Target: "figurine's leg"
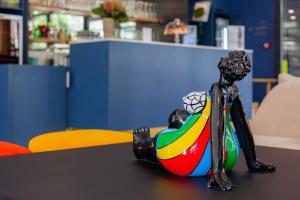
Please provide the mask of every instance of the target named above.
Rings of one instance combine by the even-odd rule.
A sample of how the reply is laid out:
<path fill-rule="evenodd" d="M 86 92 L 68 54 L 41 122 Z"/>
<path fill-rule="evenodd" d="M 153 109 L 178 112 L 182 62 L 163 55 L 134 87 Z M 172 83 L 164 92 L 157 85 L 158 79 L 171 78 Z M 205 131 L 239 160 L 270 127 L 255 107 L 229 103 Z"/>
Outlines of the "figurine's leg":
<path fill-rule="evenodd" d="M 182 125 L 183 125 L 185 121 L 189 116 L 190 115 L 185 109 L 181 108 L 179 109 L 177 109 L 170 114 L 168 121 L 168 128 L 173 128 L 180 129 Z"/>
<path fill-rule="evenodd" d="M 211 123 L 211 135 L 210 139 L 211 141 L 212 163 L 213 174 L 208 184 L 209 187 L 220 190 L 227 191 L 232 190 L 234 187 L 232 183 L 227 176 L 225 172 L 224 165 L 224 156 L 225 134 L 225 125 L 224 94 L 221 88 L 218 87 L 218 85 L 214 85 L 212 89 L 212 100 Z"/>
<path fill-rule="evenodd" d="M 134 154 L 138 160 L 146 160 L 152 162 L 159 163 L 159 162 L 156 156 L 155 141 L 152 141 L 156 139 L 151 139 L 150 134 L 150 129 L 148 128 L 138 128 L 140 129 L 135 129 L 133 132 L 133 150 Z"/>
<path fill-rule="evenodd" d="M 248 167 L 250 171 L 261 172 L 271 172 L 275 171 L 276 167 L 270 164 L 257 159 L 256 156 L 254 139 L 253 138 L 250 127 L 246 118 L 244 109 L 241 101 L 239 97 L 237 97 L 233 104 L 230 112 L 232 120 L 234 124 L 239 141 L 244 153 L 247 164 Z"/>
<path fill-rule="evenodd" d="M 159 162 L 156 156 L 156 149 L 155 147 L 157 136 L 155 138 L 151 139 L 150 134 L 150 129 L 148 128 L 140 128 L 133 131 L 133 150 L 135 155 L 137 159 L 141 160 L 145 160 L 157 163 L 159 163 Z M 182 125 L 189 115 L 187 111 L 183 109 L 178 109 L 176 110 L 170 114 L 169 119 L 169 124 L 168 128 L 175 128 L 179 129 Z"/>

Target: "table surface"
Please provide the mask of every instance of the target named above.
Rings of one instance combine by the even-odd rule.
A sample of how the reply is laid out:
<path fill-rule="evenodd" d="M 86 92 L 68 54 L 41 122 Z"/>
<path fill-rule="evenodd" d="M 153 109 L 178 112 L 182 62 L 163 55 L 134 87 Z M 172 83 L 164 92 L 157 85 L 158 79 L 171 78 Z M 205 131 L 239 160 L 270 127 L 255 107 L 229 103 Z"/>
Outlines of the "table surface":
<path fill-rule="evenodd" d="M 218 199 L 229 199 L 258 200 L 262 199 L 273 200 L 279 199 L 300 200 L 299 180 L 300 176 L 300 151 L 265 147 L 257 147 L 257 153 L 260 158 L 273 162 L 277 167 L 277 172 L 270 174 L 257 174 L 249 173 L 244 163 L 243 155 L 241 156 L 237 165 L 229 176 L 233 182 L 237 185 L 237 190 L 233 192 L 224 192 L 214 191 L 205 187 L 208 178 L 183 178 L 172 175 L 163 169 L 160 165 L 136 161 L 131 150 L 131 143 L 105 146 L 34 154 L 14 157 L 8 157 L 0 158 L 0 200 L 70 200 L 111 199 L 194 199 L 202 200 Z"/>

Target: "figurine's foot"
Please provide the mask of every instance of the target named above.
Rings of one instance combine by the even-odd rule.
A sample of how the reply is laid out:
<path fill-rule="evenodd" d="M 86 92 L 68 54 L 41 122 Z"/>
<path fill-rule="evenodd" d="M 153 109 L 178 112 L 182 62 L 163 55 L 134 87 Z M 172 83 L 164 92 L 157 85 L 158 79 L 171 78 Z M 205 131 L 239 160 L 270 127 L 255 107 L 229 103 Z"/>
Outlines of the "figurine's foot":
<path fill-rule="evenodd" d="M 142 128 L 139 128 L 134 130 L 133 133 L 133 140 L 134 144 L 145 147 L 149 147 L 147 146 L 151 145 L 150 129 L 146 127 Z"/>
<path fill-rule="evenodd" d="M 257 159 L 257 160 L 248 165 L 249 170 L 252 172 L 274 172 L 276 169 L 276 167 L 271 164 L 268 163 Z"/>
<path fill-rule="evenodd" d="M 229 179 L 225 173 L 226 172 L 222 172 L 217 174 L 212 175 L 212 176 L 209 182 L 208 183 L 208 187 L 211 188 L 218 190 L 225 191 L 232 191 L 235 187 Z"/>
<path fill-rule="evenodd" d="M 135 157 L 139 160 L 144 159 L 144 155 L 143 155 L 146 149 L 150 147 L 151 145 L 150 129 L 148 128 L 138 128 L 133 131 L 133 150 Z"/>

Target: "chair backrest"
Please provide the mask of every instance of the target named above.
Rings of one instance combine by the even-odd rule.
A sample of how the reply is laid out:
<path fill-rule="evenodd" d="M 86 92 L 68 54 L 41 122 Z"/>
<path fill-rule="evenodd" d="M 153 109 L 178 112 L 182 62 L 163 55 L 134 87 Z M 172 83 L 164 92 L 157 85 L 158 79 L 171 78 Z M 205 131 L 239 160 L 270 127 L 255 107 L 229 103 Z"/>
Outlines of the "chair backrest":
<path fill-rule="evenodd" d="M 279 74 L 278 78 L 278 82 L 281 83 L 289 81 L 298 80 L 300 80 L 300 78 L 292 75 L 290 74 L 280 73 L 282 74 Z"/>
<path fill-rule="evenodd" d="M 30 150 L 34 153 L 39 152 L 62 150 L 80 148 L 106 145 L 123 143 L 128 142 L 132 142 L 133 137 L 132 134 L 118 131 L 104 130 L 83 129 L 81 130 L 73 130 L 69 131 L 53 132 L 45 134 L 40 135 L 32 138 L 28 145 Z"/>
<path fill-rule="evenodd" d="M 9 156 L 13 156 L 25 154 L 30 154 L 31 152 L 31 151 L 24 147 L 14 144 L 6 142 L 0 141 L 0 157 Z"/>
<path fill-rule="evenodd" d="M 251 126 L 254 134 L 259 135 L 294 138 L 300 139 L 300 78 L 295 78 L 283 81 L 271 90 L 267 95 L 261 104 L 259 108 L 253 118 L 251 122 Z"/>

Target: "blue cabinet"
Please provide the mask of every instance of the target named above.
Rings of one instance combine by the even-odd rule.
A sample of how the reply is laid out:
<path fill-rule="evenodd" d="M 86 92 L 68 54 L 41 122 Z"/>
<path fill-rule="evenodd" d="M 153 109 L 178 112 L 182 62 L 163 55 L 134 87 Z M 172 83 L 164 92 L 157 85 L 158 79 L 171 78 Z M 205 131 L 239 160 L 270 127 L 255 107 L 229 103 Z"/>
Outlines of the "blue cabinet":
<path fill-rule="evenodd" d="M 66 129 L 66 98 L 65 75 L 65 69 L 61 68 L 34 66 L 4 65 L 0 65 L 0 140 L 8 141 L 22 145 L 27 146 L 29 140 L 36 135 L 53 131 L 64 130 Z"/>
<path fill-rule="evenodd" d="M 68 103 L 68 126 L 76 128 L 92 128 L 122 130 L 132 129 L 141 126 L 146 126 L 155 127 L 167 125 L 167 120 L 169 115 L 174 109 L 182 106 L 182 97 L 192 91 L 208 90 L 213 82 L 218 80 L 219 76 L 219 72 L 217 67 L 220 57 L 228 55 L 228 51 L 212 47 L 204 47 L 182 46 L 160 43 L 127 42 L 115 40 L 105 40 L 96 42 L 73 44 L 71 47 L 71 69 L 72 79 Z M 252 92 L 252 73 L 247 78 L 239 83 L 241 95 L 244 100 L 248 116 L 251 116 Z M 252 58 L 252 52 L 248 51 L 251 58 Z"/>

